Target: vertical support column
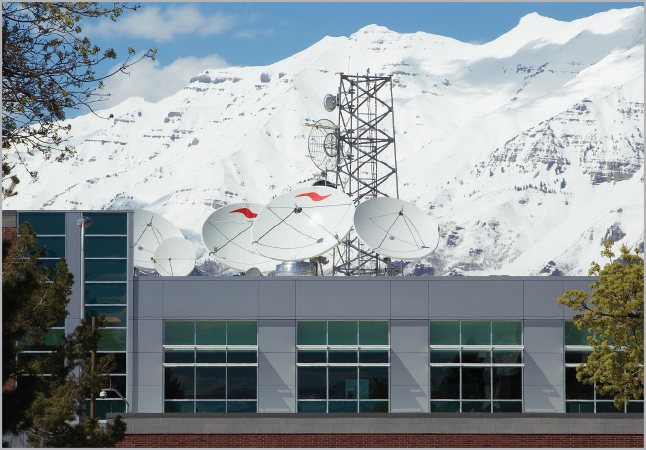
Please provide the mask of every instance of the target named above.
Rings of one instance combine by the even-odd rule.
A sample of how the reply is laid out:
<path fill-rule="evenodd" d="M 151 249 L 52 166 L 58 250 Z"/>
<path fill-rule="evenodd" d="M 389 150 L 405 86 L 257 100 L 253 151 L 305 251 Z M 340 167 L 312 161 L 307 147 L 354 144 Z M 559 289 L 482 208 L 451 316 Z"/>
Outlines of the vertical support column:
<path fill-rule="evenodd" d="M 258 344 L 259 348 L 258 363 L 258 413 L 296 413 L 296 320 L 258 320 Z"/>
<path fill-rule="evenodd" d="M 392 320 L 390 325 L 391 335 L 390 413 L 425 413 L 430 411 L 429 394 L 430 373 L 429 364 L 429 349 L 428 345 L 429 327 L 428 320 Z"/>

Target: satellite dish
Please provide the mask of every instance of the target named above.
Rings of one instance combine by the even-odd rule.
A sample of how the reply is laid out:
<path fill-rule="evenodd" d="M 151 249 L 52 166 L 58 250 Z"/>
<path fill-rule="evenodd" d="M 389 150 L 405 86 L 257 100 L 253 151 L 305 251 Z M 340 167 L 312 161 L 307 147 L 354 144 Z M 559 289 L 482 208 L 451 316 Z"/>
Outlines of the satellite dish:
<path fill-rule="evenodd" d="M 252 203 L 237 203 L 227 205 L 218 209 L 207 218 L 202 227 L 202 240 L 210 255 L 228 267 L 243 272 L 247 272 L 252 268 L 256 268 L 262 273 L 275 272 L 277 261 L 260 254 L 252 244 L 252 236 L 251 229 L 256 217 L 264 205 Z"/>
<path fill-rule="evenodd" d="M 298 189 L 277 197 L 261 210 L 252 227 L 253 246 L 262 254 L 271 258 L 283 261 L 298 261 L 315 257 L 321 255 L 340 244 L 352 227 L 352 219 L 354 208 L 352 200 L 342 191 L 323 186 L 312 186 Z"/>
<path fill-rule="evenodd" d="M 193 246 L 188 240 L 178 237 L 172 237 L 163 241 L 154 253 L 154 267 L 158 274 L 164 276 L 185 276 L 191 273 L 195 266 L 196 256 L 195 250 Z"/>
<path fill-rule="evenodd" d="M 164 240 L 173 237 L 178 237 L 183 238 L 181 231 L 172 223 L 160 215 L 155 213 L 144 210 L 134 210 L 134 217 L 133 233 L 134 239 L 134 266 L 140 269 L 149 270 L 155 269 L 153 259 L 156 250 Z"/>
<path fill-rule="evenodd" d="M 396 198 L 382 197 L 368 200 L 360 204 L 356 209 L 354 217 L 354 227 L 357 234 L 362 241 L 375 252 L 388 257 L 405 260 L 413 260 L 422 258 L 435 250 L 439 242 L 439 229 L 421 209 L 411 203 Z"/>
<path fill-rule="evenodd" d="M 328 112 L 332 112 L 337 106 L 337 98 L 336 96 L 331 94 L 327 94 L 324 98 L 324 107 Z"/>
<path fill-rule="evenodd" d="M 262 275 L 259 269 L 255 267 L 253 267 L 246 271 L 245 276 L 260 276 Z"/>
<path fill-rule="evenodd" d="M 314 124 L 310 133 L 308 141 L 308 147 L 310 156 L 315 165 L 322 171 L 328 171 L 335 170 L 337 166 L 338 143 L 337 128 L 332 121 L 325 119 L 321 119 Z"/>

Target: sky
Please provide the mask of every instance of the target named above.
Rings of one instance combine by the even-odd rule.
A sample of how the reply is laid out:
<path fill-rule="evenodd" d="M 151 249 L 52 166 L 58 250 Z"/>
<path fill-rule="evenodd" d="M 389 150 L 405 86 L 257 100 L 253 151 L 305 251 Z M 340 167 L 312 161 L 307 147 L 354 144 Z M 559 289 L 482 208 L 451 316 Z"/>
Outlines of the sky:
<path fill-rule="evenodd" d="M 523 16 L 533 12 L 562 21 L 570 21 L 613 9 L 640 6 L 643 2 L 355 2 L 196 2 L 142 2 L 138 11 L 127 11 L 115 21 L 92 19 L 81 23 L 82 33 L 102 49 L 114 48 L 121 61 L 130 46 L 139 52 L 152 48 L 157 48 L 156 61 L 144 60 L 129 69 L 129 75 L 120 74 L 105 80 L 105 90 L 112 95 L 99 109 L 115 105 L 130 97 L 139 96 L 151 102 L 159 101 L 182 89 L 192 77 L 205 70 L 239 66 L 263 66 L 273 64 L 309 47 L 326 36 L 349 36 L 366 25 L 376 24 L 400 33 L 422 32 L 451 37 L 464 42 L 482 44 L 493 40 L 514 28 Z M 117 62 L 111 61 L 98 67 L 97 74 L 108 73 Z M 87 111 L 69 111 L 67 117 L 71 118 Z"/>

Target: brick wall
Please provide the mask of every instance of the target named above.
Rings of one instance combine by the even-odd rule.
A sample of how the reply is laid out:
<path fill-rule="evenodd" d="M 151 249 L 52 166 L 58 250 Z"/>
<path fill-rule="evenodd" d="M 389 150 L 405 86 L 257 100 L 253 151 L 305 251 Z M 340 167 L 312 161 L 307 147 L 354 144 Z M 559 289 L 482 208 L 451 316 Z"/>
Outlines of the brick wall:
<path fill-rule="evenodd" d="M 643 448 L 644 441 L 643 434 L 465 434 L 384 434 L 373 433 L 369 434 L 129 434 L 116 446 L 123 448 L 150 447 L 154 448 L 167 447 L 230 447 L 275 448 L 295 447 L 304 448 L 313 447 L 378 448 L 450 447 L 473 448 L 491 447 L 500 448 L 561 448 L 565 447 L 584 448 L 605 448 L 610 447 L 633 448 Z"/>

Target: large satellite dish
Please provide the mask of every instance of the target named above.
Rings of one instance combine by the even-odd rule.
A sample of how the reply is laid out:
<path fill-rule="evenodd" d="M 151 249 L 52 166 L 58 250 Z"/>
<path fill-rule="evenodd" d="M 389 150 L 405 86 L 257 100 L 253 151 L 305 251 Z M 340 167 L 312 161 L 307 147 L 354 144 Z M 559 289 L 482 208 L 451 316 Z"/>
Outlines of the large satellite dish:
<path fill-rule="evenodd" d="M 191 273 L 195 266 L 196 254 L 194 247 L 189 241 L 181 237 L 173 237 L 163 241 L 154 253 L 154 267 L 158 274 L 164 276 L 185 276 Z"/>
<path fill-rule="evenodd" d="M 173 237 L 183 238 L 181 231 L 172 223 L 160 215 L 155 213 L 144 210 L 135 210 L 133 231 L 134 241 L 134 266 L 140 269 L 149 270 L 155 269 L 153 258 L 156 250 L 164 240 Z"/>
<path fill-rule="evenodd" d="M 332 121 L 325 119 L 321 119 L 314 124 L 310 133 L 308 141 L 308 147 L 310 156 L 315 165 L 322 171 L 328 171 L 335 170 L 337 166 L 338 140 L 337 128 Z"/>
<path fill-rule="evenodd" d="M 353 201 L 345 194 L 339 190 L 323 186 L 312 186 L 298 189 L 277 197 L 261 210 L 252 227 L 253 246 L 262 254 L 271 258 L 283 261 L 298 261 L 315 257 L 321 255 L 340 244 L 351 229 L 354 210 Z"/>
<path fill-rule="evenodd" d="M 410 203 L 396 198 L 381 197 L 368 200 L 360 204 L 356 209 L 354 217 L 354 227 L 357 234 L 362 241 L 376 253 L 393 258 L 404 260 L 413 260 L 422 258 L 435 250 L 439 242 L 439 229 L 420 208 Z"/>
<path fill-rule="evenodd" d="M 264 205 L 252 203 L 238 203 L 227 205 L 218 209 L 207 218 L 202 228 L 202 240 L 210 255 L 228 267 L 245 273 L 252 268 L 257 268 L 262 273 L 275 272 L 277 261 L 262 255 L 252 246 L 252 234 L 251 229 L 256 217 Z"/>

